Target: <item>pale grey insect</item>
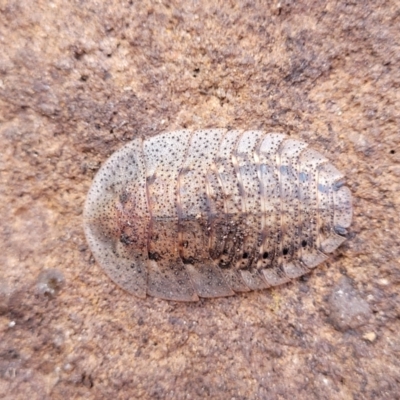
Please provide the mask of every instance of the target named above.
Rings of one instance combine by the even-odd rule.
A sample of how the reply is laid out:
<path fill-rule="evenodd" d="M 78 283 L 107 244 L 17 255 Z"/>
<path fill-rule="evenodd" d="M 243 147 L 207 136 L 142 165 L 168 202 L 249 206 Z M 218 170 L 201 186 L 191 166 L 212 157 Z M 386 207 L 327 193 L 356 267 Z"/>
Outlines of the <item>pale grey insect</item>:
<path fill-rule="evenodd" d="M 327 254 L 332 252 L 343 242 L 352 218 L 351 192 L 344 184 L 343 175 L 319 153 L 309 148 L 307 144 L 280 133 L 215 129 L 194 131 L 184 130 L 166 133 L 144 140 L 137 138 L 113 154 L 105 163 L 95 177 L 87 198 L 84 211 L 84 228 L 91 249 L 96 259 L 115 283 L 142 299 L 146 294 L 170 300 L 194 301 L 201 297 L 217 297 L 279 285 L 306 273 L 327 259 Z"/>

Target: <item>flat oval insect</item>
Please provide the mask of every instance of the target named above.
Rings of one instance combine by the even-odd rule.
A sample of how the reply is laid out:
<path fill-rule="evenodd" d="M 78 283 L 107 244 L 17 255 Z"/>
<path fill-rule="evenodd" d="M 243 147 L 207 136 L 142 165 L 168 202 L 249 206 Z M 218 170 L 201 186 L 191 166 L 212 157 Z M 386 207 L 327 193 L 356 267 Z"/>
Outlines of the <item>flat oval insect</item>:
<path fill-rule="evenodd" d="M 95 177 L 88 194 L 84 209 L 84 229 L 90 247 L 97 261 L 113 281 L 129 292 L 141 298 L 149 295 L 169 300 L 195 301 L 202 297 L 219 297 L 279 285 L 305 274 L 327 259 L 328 255 L 343 243 L 352 218 L 351 192 L 344 184 L 343 175 L 326 158 L 303 142 L 291 138 L 281 133 L 216 129 L 194 131 L 184 130 L 164 133 L 147 139 L 137 138 L 113 154 L 104 164 Z"/>

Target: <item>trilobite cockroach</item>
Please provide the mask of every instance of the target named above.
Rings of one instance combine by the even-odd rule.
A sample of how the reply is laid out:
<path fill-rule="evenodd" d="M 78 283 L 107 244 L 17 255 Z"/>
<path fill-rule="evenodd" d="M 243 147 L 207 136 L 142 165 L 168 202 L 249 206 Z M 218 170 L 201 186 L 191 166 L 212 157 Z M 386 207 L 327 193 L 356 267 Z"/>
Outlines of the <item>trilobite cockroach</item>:
<path fill-rule="evenodd" d="M 278 285 L 305 274 L 322 262 L 343 242 L 352 218 L 351 192 L 344 184 L 343 176 L 326 158 L 303 142 L 291 138 L 281 133 L 216 129 L 194 131 L 184 130 L 165 133 L 146 139 L 137 138 L 113 154 L 104 164 L 95 177 L 87 197 L 84 210 L 84 226 L 87 239 L 94 256 L 114 282 L 142 299 L 146 294 L 170 300 L 194 301 L 201 297 L 218 297 Z"/>

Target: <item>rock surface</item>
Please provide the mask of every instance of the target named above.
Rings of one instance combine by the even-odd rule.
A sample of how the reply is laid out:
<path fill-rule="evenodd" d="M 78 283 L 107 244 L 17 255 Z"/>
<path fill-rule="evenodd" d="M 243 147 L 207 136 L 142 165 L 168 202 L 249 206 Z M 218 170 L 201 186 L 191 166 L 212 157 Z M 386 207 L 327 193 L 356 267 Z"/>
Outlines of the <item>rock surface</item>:
<path fill-rule="evenodd" d="M 398 1 L 368 2 L 306 1 L 241 2 L 187 1 L 165 2 L 137 1 L 108 2 L 0 0 L 0 286 L 0 398 L 11 399 L 207 399 L 396 399 L 400 391 L 400 223 L 400 113 L 400 47 L 399 42 L 400 6 Z M 346 175 L 356 203 L 350 240 L 326 263 L 304 279 L 274 289 L 188 304 L 153 299 L 137 300 L 114 285 L 92 259 L 82 231 L 82 205 L 98 165 L 129 139 L 182 128 L 198 129 L 205 127 L 226 127 L 282 131 L 303 140 L 330 158 Z M 348 308 L 337 296 L 343 285 L 348 294 Z M 353 315 L 361 315 L 362 324 L 351 320 Z M 346 310 L 346 321 L 339 317 Z"/>

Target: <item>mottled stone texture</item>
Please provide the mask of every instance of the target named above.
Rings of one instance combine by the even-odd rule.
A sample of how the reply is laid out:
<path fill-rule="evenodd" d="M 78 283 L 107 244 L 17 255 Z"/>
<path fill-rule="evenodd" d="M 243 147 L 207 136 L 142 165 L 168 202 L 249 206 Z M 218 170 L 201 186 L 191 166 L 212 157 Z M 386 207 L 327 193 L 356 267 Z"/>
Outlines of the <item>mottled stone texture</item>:
<path fill-rule="evenodd" d="M 400 4 L 397 0 L 374 2 L 317 1 L 205 1 L 89 1 L 0 0 L 0 397 L 7 399 L 292 399 L 396 399 L 400 392 L 400 267 L 400 131 Z M 307 278 L 274 289 L 188 304 L 132 297 L 111 282 L 91 257 L 82 231 L 82 206 L 93 176 L 100 164 L 126 141 L 139 135 L 148 137 L 161 131 L 184 128 L 222 127 L 286 132 L 326 154 L 346 176 L 355 200 L 355 211 L 350 240 L 326 263 Z"/>

